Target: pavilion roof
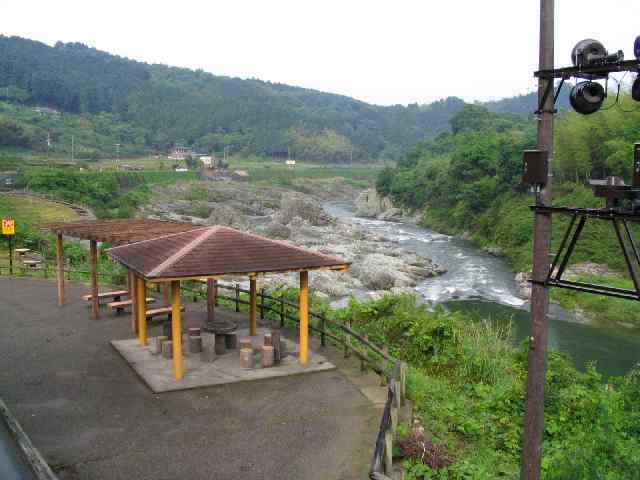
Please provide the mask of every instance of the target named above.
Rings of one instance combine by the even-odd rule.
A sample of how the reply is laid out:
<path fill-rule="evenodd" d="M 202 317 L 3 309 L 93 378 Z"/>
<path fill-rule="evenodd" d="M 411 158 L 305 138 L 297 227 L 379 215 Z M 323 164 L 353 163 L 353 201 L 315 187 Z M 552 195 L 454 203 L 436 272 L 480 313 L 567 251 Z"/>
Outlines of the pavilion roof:
<path fill-rule="evenodd" d="M 348 268 L 349 263 L 342 259 L 325 255 L 283 242 L 270 239 L 224 226 L 202 227 L 191 231 L 166 235 L 161 237 L 112 248 L 106 251 L 110 256 L 149 280 L 159 280 L 195 278 L 219 276 L 227 274 L 252 274 L 324 269 L 337 270 L 344 270 Z"/>
<path fill-rule="evenodd" d="M 188 231 L 202 228 L 202 226 L 186 222 L 182 222 L 150 219 L 116 219 L 114 220 L 86 220 L 67 222 L 58 222 L 42 224 L 40 228 L 76 238 L 106 242 L 121 245 L 145 240 L 169 234 Z"/>

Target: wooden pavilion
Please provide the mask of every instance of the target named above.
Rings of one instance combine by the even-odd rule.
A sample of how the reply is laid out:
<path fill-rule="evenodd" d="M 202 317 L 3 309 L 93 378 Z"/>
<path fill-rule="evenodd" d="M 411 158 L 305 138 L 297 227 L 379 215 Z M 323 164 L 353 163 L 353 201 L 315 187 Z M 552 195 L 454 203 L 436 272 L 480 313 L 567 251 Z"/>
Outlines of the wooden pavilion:
<path fill-rule="evenodd" d="M 309 321 L 309 271 L 320 270 L 347 271 L 349 263 L 341 259 L 324 255 L 289 244 L 222 226 L 198 227 L 189 231 L 169 234 L 109 249 L 107 253 L 127 268 L 136 278 L 138 337 L 141 345 L 147 345 L 147 319 L 145 313 L 146 283 L 170 283 L 171 290 L 174 374 L 176 379 L 183 378 L 182 355 L 182 329 L 180 281 L 194 279 L 217 279 L 226 275 L 248 275 L 250 280 L 250 335 L 256 335 L 257 276 L 273 273 L 298 272 L 300 277 L 300 350 L 299 363 L 306 366 L 309 359 L 308 341 Z"/>
<path fill-rule="evenodd" d="M 98 242 L 106 242 L 117 245 L 121 245 L 148 239 L 172 233 L 185 232 L 203 227 L 192 223 L 146 219 L 119 219 L 117 220 L 85 220 L 79 221 L 47 223 L 39 226 L 44 230 L 50 231 L 57 235 L 56 245 L 58 298 L 58 303 L 61 307 L 65 302 L 64 275 L 64 236 L 90 241 L 90 269 L 92 317 L 97 320 L 99 316 L 98 258 Z M 128 277 L 129 293 L 133 301 L 135 283 L 131 272 Z M 138 325 L 134 320 L 133 324 Z"/>

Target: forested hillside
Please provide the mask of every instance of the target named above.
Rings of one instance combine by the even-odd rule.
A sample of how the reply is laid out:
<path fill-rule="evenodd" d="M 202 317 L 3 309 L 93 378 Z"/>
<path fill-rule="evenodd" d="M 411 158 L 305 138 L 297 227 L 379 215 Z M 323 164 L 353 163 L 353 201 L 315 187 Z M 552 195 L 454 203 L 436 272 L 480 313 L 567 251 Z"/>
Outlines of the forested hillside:
<path fill-rule="evenodd" d="M 534 121 L 515 122 L 509 115 L 493 113 L 478 105 L 466 107 L 451 119 L 452 131 L 418 144 L 393 168 L 385 168 L 378 177 L 377 188 L 384 195 L 390 195 L 397 204 L 408 208 L 424 210 L 423 223 L 439 231 L 460 234 L 464 232 L 480 245 L 499 249 L 510 259 L 516 271 L 529 271 L 531 258 L 533 215 L 529 208 L 535 199 L 520 183 L 523 149 L 536 147 L 536 133 Z M 567 111 L 558 117 L 556 125 L 556 154 L 553 165 L 555 181 L 554 204 L 587 207 L 603 206 L 603 200 L 593 196 L 587 181 L 617 174 L 630 183 L 634 143 L 640 140 L 640 112 L 632 100 L 625 95 L 621 99 L 621 107 L 605 109 L 589 117 Z M 596 262 L 622 272 L 627 270 L 611 225 L 601 222 L 589 222 L 585 228 L 572 258 L 573 262 Z M 573 293 L 551 291 L 568 306 L 578 304 L 595 315 L 617 320 L 636 318 L 640 310 L 628 302 L 591 296 L 576 298 Z M 559 246 L 568 218 L 556 217 L 554 223 L 552 252 Z M 622 274 L 617 281 L 620 287 L 630 287 Z M 610 284 L 611 279 L 588 278 L 597 283 Z"/>
<path fill-rule="evenodd" d="M 147 148 L 162 151 L 177 143 L 192 146 L 201 151 L 221 150 L 227 146 L 236 152 L 275 155 L 291 150 L 300 158 L 319 161 L 342 162 L 361 159 L 396 158 L 407 146 L 447 128 L 449 117 L 463 106 L 462 100 L 451 98 L 426 106 L 419 105 L 383 107 L 371 105 L 347 97 L 257 80 L 244 80 L 213 75 L 204 72 L 142 63 L 111 55 L 77 43 L 59 43 L 54 47 L 22 38 L 0 36 L 0 99 L 30 106 L 47 106 L 69 114 L 113 115 L 113 121 L 138 130 L 134 135 L 134 142 L 142 141 Z M 28 128 L 34 124 L 6 125 L 13 120 L 5 117 L 4 129 Z M 22 145 L 41 149 L 44 142 L 22 139 Z M 132 139 L 126 135 L 118 143 L 130 144 Z"/>
<path fill-rule="evenodd" d="M 523 150 L 536 147 L 535 122 L 510 114 L 493 113 L 479 105 L 468 105 L 451 119 L 452 133 L 444 133 L 433 139 L 417 144 L 395 167 L 384 169 L 377 181 L 378 190 L 385 195 L 391 195 L 396 203 L 409 208 L 426 210 L 425 221 L 432 226 L 456 232 L 469 231 L 481 242 L 502 246 L 519 269 L 527 268 L 530 251 L 532 216 L 526 206 L 534 199 L 520 184 Z M 587 185 L 590 178 L 603 178 L 609 175 L 619 175 L 630 181 L 634 143 L 640 139 L 640 111 L 633 109 L 633 102 L 624 95 L 621 108 L 608 109 L 591 116 L 582 116 L 570 111 L 560 115 L 556 124 L 556 154 L 553 166 L 556 183 L 556 203 L 585 206 L 595 206 L 603 203 L 592 195 Z M 578 251 L 578 257 L 608 263 L 617 268 L 622 266 L 620 255 L 611 255 L 611 249 L 602 247 Z"/>
<path fill-rule="evenodd" d="M 140 155 L 153 151 L 164 152 L 175 144 L 190 146 L 200 152 L 221 151 L 226 147 L 235 153 L 281 156 L 291 151 L 296 158 L 321 162 L 396 160 L 412 145 L 449 129 L 449 119 L 465 105 L 461 98 L 451 97 L 426 105 L 391 106 L 387 107 L 371 105 L 348 97 L 258 80 L 244 80 L 162 65 L 151 65 L 119 57 L 76 43 L 59 43 L 52 47 L 42 43 L 17 37 L 0 36 L 0 99 L 11 104 L 0 111 L 0 147 L 70 153 L 72 135 L 77 139 L 78 158 L 96 158 L 114 156 L 114 143 L 121 144 L 123 155 Z M 529 113 L 535 109 L 535 97 L 527 95 L 488 103 L 490 110 L 498 112 Z M 34 107 L 50 107 L 62 113 L 62 118 L 46 112 L 34 114 Z"/>

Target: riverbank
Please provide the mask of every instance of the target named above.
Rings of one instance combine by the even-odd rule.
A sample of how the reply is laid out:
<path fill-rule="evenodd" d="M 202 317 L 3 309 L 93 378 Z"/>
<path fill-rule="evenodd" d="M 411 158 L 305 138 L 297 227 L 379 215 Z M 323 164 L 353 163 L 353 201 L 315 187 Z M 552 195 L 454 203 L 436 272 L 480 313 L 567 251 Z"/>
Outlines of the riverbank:
<path fill-rule="evenodd" d="M 452 480 L 461 478 L 486 479 L 519 479 L 527 351 L 526 343 L 515 349 L 508 343 L 509 329 L 486 321 L 480 316 L 460 312 L 454 313 L 439 309 L 430 312 L 426 305 L 419 305 L 413 296 L 396 297 L 365 303 L 354 302 L 338 313 L 342 320 L 350 322 L 360 331 L 368 334 L 371 340 L 388 346 L 391 354 L 411 364 L 408 386 L 415 408 L 415 424 L 402 427 L 398 444 L 405 461 L 407 480 L 428 478 Z M 602 378 L 592 367 L 583 373 L 576 370 L 565 355 L 551 350 L 549 354 L 546 395 L 543 476 L 547 480 L 570 480 L 588 478 L 630 479 L 640 475 L 640 461 L 634 453 L 640 445 L 636 429 L 640 416 L 631 414 L 639 409 L 636 399 L 640 378 L 637 372 L 603 385 Z"/>

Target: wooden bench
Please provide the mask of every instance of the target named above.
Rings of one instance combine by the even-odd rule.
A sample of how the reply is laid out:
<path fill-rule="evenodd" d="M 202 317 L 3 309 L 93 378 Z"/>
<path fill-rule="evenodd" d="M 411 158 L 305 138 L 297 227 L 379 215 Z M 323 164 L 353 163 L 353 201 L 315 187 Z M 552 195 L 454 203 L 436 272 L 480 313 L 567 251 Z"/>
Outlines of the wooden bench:
<path fill-rule="evenodd" d="M 42 262 L 38 260 L 22 260 L 23 265 L 30 268 L 35 268 L 41 264 Z"/>
<path fill-rule="evenodd" d="M 120 291 L 103 292 L 98 294 L 98 301 L 106 299 L 112 299 L 115 301 L 120 301 L 121 297 L 130 295 L 128 290 L 118 290 Z M 82 299 L 86 301 L 92 301 L 92 294 L 82 295 Z"/>
<path fill-rule="evenodd" d="M 125 300 L 123 301 L 117 301 L 111 302 L 107 304 L 108 310 L 111 311 L 115 310 L 118 314 L 124 311 L 125 308 L 132 305 L 133 301 L 131 300 Z M 151 303 L 155 302 L 155 298 L 148 297 L 146 300 L 147 303 Z"/>

